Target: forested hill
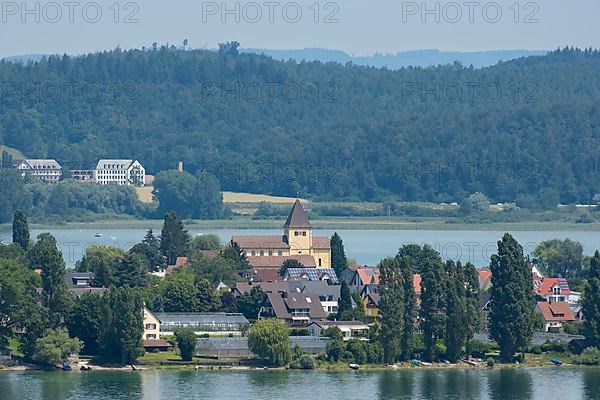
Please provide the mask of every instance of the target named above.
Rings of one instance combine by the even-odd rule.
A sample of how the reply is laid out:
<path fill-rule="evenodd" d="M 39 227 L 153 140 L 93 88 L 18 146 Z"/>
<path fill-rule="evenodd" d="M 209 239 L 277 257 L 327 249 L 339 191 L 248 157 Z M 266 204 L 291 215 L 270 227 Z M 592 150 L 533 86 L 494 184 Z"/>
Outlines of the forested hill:
<path fill-rule="evenodd" d="M 524 204 L 588 203 L 599 192 L 600 122 L 600 53 L 567 49 L 544 56 L 519 59 L 479 70 L 455 65 L 426 69 L 410 68 L 396 71 L 337 64 L 282 62 L 225 48 L 223 52 L 163 50 L 153 51 L 115 51 L 76 57 L 55 57 L 27 65 L 0 62 L 0 143 L 17 148 L 29 157 L 53 157 L 70 169 L 91 167 L 98 158 L 138 158 L 151 173 L 174 168 L 181 159 L 189 172 L 205 169 L 217 176 L 226 190 L 338 199 L 342 198 L 459 201 L 470 193 L 481 191 L 495 201 L 515 201 Z"/>

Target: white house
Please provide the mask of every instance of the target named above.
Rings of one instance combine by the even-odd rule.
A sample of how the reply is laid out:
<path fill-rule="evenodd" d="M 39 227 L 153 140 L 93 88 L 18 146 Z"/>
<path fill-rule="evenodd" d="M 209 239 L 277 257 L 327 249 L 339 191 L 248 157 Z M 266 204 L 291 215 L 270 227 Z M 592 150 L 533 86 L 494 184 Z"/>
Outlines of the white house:
<path fill-rule="evenodd" d="M 39 179 L 44 182 L 49 182 L 53 183 L 59 181 L 62 175 L 62 167 L 56 160 L 50 159 L 27 159 L 29 160 L 24 160 L 16 167 L 21 172 L 22 176 L 29 175 Z"/>
<path fill-rule="evenodd" d="M 145 170 L 139 161 L 135 160 L 104 159 L 98 162 L 94 175 L 94 182 L 101 184 L 114 184 L 132 186 L 145 186 Z"/>

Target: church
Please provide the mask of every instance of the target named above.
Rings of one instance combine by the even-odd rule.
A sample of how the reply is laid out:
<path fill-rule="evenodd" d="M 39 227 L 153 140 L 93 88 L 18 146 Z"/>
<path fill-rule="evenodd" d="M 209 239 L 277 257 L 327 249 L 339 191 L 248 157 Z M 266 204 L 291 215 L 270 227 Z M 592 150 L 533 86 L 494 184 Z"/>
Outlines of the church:
<path fill-rule="evenodd" d="M 301 202 L 297 199 L 283 227 L 283 234 L 279 236 L 233 236 L 232 241 L 238 244 L 246 256 L 253 268 L 279 268 L 287 260 L 292 259 L 298 261 L 307 268 L 331 269 L 331 250 L 329 238 L 325 237 L 313 236 L 312 228 Z"/>

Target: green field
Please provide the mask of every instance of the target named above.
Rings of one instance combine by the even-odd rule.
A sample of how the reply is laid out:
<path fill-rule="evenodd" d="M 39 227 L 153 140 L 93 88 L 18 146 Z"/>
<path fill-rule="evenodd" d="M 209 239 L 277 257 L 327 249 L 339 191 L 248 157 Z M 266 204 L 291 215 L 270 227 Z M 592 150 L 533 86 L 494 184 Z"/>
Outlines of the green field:
<path fill-rule="evenodd" d="M 13 157 L 13 159 L 17 159 L 20 160 L 25 159 L 25 157 L 19 150 L 3 145 L 0 144 L 0 154 L 1 154 L 5 151 Z"/>

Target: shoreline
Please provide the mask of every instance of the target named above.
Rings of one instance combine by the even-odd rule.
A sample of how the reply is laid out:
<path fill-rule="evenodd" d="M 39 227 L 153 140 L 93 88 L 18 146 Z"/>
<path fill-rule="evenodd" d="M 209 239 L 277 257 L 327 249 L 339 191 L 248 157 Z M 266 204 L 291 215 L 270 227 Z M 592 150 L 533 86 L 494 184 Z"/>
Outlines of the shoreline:
<path fill-rule="evenodd" d="M 578 224 L 570 222 L 526 222 L 504 223 L 493 222 L 487 223 L 455 223 L 451 221 L 424 218 L 411 220 L 396 218 L 338 217 L 330 218 L 315 219 L 311 221 L 315 230 L 366 230 L 431 231 L 565 231 L 594 232 L 600 231 L 600 223 L 584 224 Z M 67 230 L 96 229 L 148 229 L 161 230 L 163 220 L 139 219 L 108 219 L 91 222 L 39 223 L 30 224 L 31 229 L 40 230 L 63 229 Z M 245 217 L 238 217 L 228 220 L 185 220 L 186 228 L 190 229 L 223 230 L 227 229 L 246 230 L 280 229 L 281 221 L 277 219 L 253 219 Z M 1 224 L 0 231 L 7 231 L 11 229 L 11 224 Z"/>

